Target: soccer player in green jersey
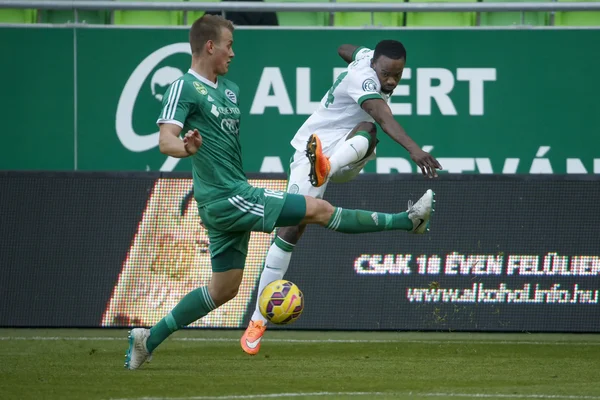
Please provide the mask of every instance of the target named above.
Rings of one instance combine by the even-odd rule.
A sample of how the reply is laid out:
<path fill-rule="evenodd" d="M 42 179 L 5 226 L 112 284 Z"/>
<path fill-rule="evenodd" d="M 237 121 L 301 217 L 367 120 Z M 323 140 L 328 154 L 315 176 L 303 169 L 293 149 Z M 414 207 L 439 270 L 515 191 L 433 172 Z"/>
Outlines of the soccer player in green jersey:
<path fill-rule="evenodd" d="M 205 15 L 193 23 L 190 32 L 190 42 L 192 53 L 192 66 L 185 75 L 171 84 L 163 99 L 163 107 L 157 122 L 160 127 L 159 146 L 162 153 L 177 158 L 192 157 L 194 193 L 201 219 L 208 232 L 213 275 L 209 284 L 191 291 L 160 321 L 150 329 L 137 328 L 130 331 L 125 367 L 129 369 L 138 369 L 162 342 L 175 331 L 192 323 L 235 297 L 241 282 L 251 231 L 272 232 L 275 227 L 318 224 L 329 229 L 345 233 L 362 233 L 389 230 L 401 230 L 423 233 L 427 230 L 434 203 L 433 193 L 430 189 L 407 211 L 394 214 L 342 209 L 318 198 L 252 187 L 248 182 L 243 170 L 239 132 L 240 126 L 239 89 L 236 84 L 222 77 L 228 72 L 229 64 L 235 55 L 232 49 L 234 28 L 231 22 L 217 16 Z M 186 132 L 180 140 L 181 131 Z"/>

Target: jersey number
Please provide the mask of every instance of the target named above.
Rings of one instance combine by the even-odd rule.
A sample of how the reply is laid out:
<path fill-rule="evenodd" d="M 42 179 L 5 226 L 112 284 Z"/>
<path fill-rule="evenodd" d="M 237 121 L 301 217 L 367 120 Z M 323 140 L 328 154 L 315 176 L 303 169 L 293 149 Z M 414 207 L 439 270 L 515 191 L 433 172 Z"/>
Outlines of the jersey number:
<path fill-rule="evenodd" d="M 348 72 L 342 72 L 335 81 L 333 85 L 330 89 L 327 95 L 327 99 L 325 103 L 325 107 L 328 108 L 329 105 L 334 103 L 334 97 L 333 93 L 337 87 L 346 76 Z"/>

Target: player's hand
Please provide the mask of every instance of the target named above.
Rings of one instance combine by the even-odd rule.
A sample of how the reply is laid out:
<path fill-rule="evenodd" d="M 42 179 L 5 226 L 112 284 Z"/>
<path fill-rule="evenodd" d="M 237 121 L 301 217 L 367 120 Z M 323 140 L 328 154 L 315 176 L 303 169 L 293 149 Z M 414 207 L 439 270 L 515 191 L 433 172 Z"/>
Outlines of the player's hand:
<path fill-rule="evenodd" d="M 436 159 L 428 153 L 420 149 L 416 151 L 411 153 L 410 155 L 413 161 L 418 165 L 422 172 L 424 176 L 431 178 L 438 177 L 436 169 L 442 170 L 442 167 Z"/>
<path fill-rule="evenodd" d="M 195 154 L 202 145 L 202 138 L 197 129 L 192 130 L 188 130 L 188 131 L 183 138 L 183 141 L 186 152 L 190 155 Z"/>

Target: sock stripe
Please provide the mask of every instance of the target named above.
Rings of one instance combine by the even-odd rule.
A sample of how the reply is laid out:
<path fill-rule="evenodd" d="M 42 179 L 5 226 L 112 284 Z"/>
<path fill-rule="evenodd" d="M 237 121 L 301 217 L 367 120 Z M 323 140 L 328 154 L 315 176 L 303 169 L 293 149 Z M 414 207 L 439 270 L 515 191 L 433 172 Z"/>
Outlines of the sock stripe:
<path fill-rule="evenodd" d="M 202 297 L 202 299 L 210 309 L 211 305 L 209 302 L 208 302 L 205 291 L 206 291 L 206 287 L 201 287 L 200 289 L 200 293 Z"/>
<path fill-rule="evenodd" d="M 385 214 L 385 229 L 388 230 L 392 228 L 393 226 L 393 218 L 391 214 Z"/>
<path fill-rule="evenodd" d="M 278 240 L 279 240 L 290 246 L 295 247 L 295 244 L 290 243 L 279 237 L 278 236 Z"/>
<path fill-rule="evenodd" d="M 212 310 L 216 309 L 217 307 L 212 298 L 210 295 L 209 290 L 208 292 L 208 287 L 206 287 L 206 295 L 210 303 L 210 305 Z"/>
<path fill-rule="evenodd" d="M 339 227 L 342 219 L 343 210 L 340 206 L 339 208 L 339 212 L 335 227 L 336 231 Z"/>
<path fill-rule="evenodd" d="M 295 245 L 288 242 L 282 239 L 278 236 L 276 236 L 274 243 L 278 248 L 286 252 L 291 252 L 295 249 Z"/>
<path fill-rule="evenodd" d="M 201 290 L 202 294 L 207 305 L 211 310 L 213 310 L 217 307 L 216 306 L 209 293 L 208 290 L 207 286 L 203 286 Z"/>
<path fill-rule="evenodd" d="M 328 224 L 326 227 L 328 229 L 332 229 L 332 226 L 337 216 L 338 209 L 336 208 L 333 215 Z"/>
<path fill-rule="evenodd" d="M 177 331 L 179 328 L 171 312 L 165 317 L 165 321 L 167 325 L 169 330 L 172 332 Z"/>
<path fill-rule="evenodd" d="M 339 225 L 339 221 L 341 214 L 341 210 L 339 207 L 336 212 L 336 214 L 331 225 L 331 228 L 329 229 L 336 230 Z"/>
<path fill-rule="evenodd" d="M 328 223 L 327 229 L 336 230 L 339 226 L 341 220 L 342 208 L 338 207 L 335 212 L 333 217 L 329 224 Z"/>

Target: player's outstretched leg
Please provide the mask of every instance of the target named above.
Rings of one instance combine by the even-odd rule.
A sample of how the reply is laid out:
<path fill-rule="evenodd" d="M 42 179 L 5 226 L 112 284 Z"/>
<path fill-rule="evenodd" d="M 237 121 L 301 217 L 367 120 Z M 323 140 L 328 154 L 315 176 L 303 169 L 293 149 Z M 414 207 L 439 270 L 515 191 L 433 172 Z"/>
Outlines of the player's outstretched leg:
<path fill-rule="evenodd" d="M 335 207 L 326 201 L 306 196 L 306 215 L 302 223 L 309 224 L 319 224 L 329 229 L 344 233 L 360 233 L 377 232 L 387 230 L 405 230 L 417 234 L 422 234 L 429 231 L 430 218 L 434 210 L 435 201 L 433 192 L 430 188 L 416 203 L 409 202 L 409 209 L 405 212 L 393 214 L 361 210 L 351 210 Z"/>
<path fill-rule="evenodd" d="M 335 148 L 333 153 L 328 159 L 324 154 L 320 139 L 315 133 L 311 135 L 307 143 L 306 154 L 311 165 L 309 177 L 312 185 L 318 187 L 324 185 L 332 176 L 345 167 L 358 162 L 364 159 L 374 151 L 377 140 L 376 137 L 376 126 L 370 122 L 361 122 L 349 133 L 345 141 Z"/>
<path fill-rule="evenodd" d="M 240 340 L 240 344 L 244 352 L 250 355 L 255 355 L 260 351 L 261 341 L 267 326 L 267 320 L 261 313 L 259 309 L 259 296 L 267 285 L 272 282 L 283 278 L 289 266 L 293 249 L 304 231 L 305 225 L 302 226 L 292 226 L 279 228 L 275 239 L 271 245 L 267 254 L 263 270 L 259 281 L 258 294 L 254 312 L 251 318 L 249 325 Z"/>

